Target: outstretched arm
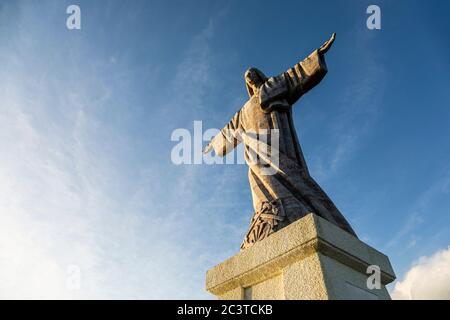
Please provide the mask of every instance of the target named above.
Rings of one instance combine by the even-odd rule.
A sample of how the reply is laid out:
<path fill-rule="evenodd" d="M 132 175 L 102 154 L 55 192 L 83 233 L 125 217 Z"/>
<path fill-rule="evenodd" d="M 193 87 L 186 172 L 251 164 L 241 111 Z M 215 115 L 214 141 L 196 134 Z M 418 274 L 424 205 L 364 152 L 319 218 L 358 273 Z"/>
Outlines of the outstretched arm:
<path fill-rule="evenodd" d="M 237 146 L 241 141 L 240 133 L 241 129 L 241 118 L 240 120 L 241 111 L 238 111 L 233 117 L 227 125 L 213 138 L 208 145 L 204 148 L 203 153 L 207 154 L 214 149 L 215 153 L 219 156 L 223 157 Z"/>
<path fill-rule="evenodd" d="M 297 64 L 286 72 L 290 88 L 288 101 L 291 104 L 295 103 L 300 97 L 318 84 L 323 79 L 327 72 L 327 67 L 325 61 L 324 55 L 331 47 L 337 35 L 333 33 L 329 40 L 328 40 L 319 48 L 312 53 L 305 59 Z"/>

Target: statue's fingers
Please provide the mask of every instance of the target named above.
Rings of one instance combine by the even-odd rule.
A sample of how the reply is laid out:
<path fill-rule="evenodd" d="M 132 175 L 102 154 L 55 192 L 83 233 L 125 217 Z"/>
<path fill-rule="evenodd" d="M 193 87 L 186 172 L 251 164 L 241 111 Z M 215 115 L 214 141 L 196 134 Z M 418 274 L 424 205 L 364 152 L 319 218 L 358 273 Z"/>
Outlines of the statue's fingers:
<path fill-rule="evenodd" d="M 326 53 L 329 49 L 333 43 L 335 39 L 336 35 L 336 33 L 333 33 L 329 40 L 328 40 L 320 47 L 319 51 L 322 53 Z"/>
<path fill-rule="evenodd" d="M 336 37 L 336 33 L 334 32 L 331 37 L 330 39 L 332 44 L 333 43 Z"/>
<path fill-rule="evenodd" d="M 206 154 L 210 152 L 212 148 L 212 146 L 213 145 L 209 144 L 203 149 L 203 153 Z"/>
<path fill-rule="evenodd" d="M 321 53 L 325 53 L 327 51 L 327 47 L 326 46 L 328 42 L 324 43 L 319 49 L 320 54 Z"/>
<path fill-rule="evenodd" d="M 327 49 L 331 47 L 331 46 L 334 42 L 336 37 L 336 33 L 333 33 L 329 40 L 328 41 L 327 47 L 328 47 Z"/>

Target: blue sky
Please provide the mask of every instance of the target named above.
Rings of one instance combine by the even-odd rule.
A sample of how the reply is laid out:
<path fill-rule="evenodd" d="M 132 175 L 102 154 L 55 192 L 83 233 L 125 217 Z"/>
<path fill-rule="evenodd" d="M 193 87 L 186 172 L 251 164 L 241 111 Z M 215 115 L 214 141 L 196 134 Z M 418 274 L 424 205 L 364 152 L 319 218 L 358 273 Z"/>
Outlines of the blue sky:
<path fill-rule="evenodd" d="M 335 31 L 338 39 L 327 55 L 329 72 L 323 82 L 294 105 L 294 120 L 310 171 L 351 223 L 362 240 L 388 255 L 400 280 L 420 257 L 430 256 L 450 245 L 450 138 L 449 22 L 450 3 L 440 1 L 195 1 L 0 1 L 0 205 L 0 297 L 29 298 L 211 298 L 204 290 L 205 270 L 237 252 L 252 213 L 246 165 L 173 165 L 170 156 L 175 143 L 169 138 L 177 127 L 192 130 L 194 120 L 202 120 L 204 128 L 221 128 L 246 100 L 243 72 L 252 65 L 271 75 L 281 73 L 321 45 Z M 66 29 L 66 7 L 75 3 L 81 7 L 82 30 Z M 366 7 L 371 4 L 381 6 L 382 30 L 366 29 Z M 81 289 L 68 290 L 66 285 L 70 265 L 80 269 Z"/>

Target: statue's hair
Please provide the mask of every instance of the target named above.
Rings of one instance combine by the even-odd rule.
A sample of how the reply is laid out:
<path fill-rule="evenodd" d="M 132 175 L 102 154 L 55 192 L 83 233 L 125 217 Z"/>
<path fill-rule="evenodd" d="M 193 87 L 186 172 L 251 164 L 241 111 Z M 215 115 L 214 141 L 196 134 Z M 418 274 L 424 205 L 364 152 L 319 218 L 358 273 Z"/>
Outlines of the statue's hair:
<path fill-rule="evenodd" d="M 252 87 L 249 84 L 249 80 L 251 79 L 253 83 L 257 84 L 259 86 L 263 84 L 267 79 L 263 72 L 256 68 L 252 67 L 245 72 L 244 77 L 246 83 L 247 91 L 249 95 L 250 98 L 254 95 L 254 91 Z M 256 74 L 256 78 L 251 78 L 252 74 Z M 253 71 L 254 73 L 250 72 Z"/>

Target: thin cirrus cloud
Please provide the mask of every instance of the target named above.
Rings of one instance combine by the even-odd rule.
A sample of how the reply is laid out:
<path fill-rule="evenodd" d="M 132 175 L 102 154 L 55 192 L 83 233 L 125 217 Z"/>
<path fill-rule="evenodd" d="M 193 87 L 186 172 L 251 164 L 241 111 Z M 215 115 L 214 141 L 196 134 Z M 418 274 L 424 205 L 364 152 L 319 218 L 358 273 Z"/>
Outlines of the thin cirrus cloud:
<path fill-rule="evenodd" d="M 352 162 L 354 156 L 358 149 L 365 144 L 383 109 L 382 102 L 385 94 L 386 78 L 386 67 L 370 50 L 371 36 L 359 27 L 355 26 L 353 31 L 355 35 L 354 43 L 347 49 L 352 55 L 349 59 L 355 58 L 362 59 L 360 65 L 364 66 L 364 73 L 359 73 L 351 69 L 351 64 L 347 65 L 350 69 L 344 71 L 349 74 L 337 76 L 348 80 L 343 80 L 345 90 L 337 95 L 337 100 L 333 102 L 333 108 L 337 108 L 338 112 L 328 121 L 332 136 L 332 149 L 328 146 L 317 155 L 312 154 L 311 169 L 317 179 L 322 181 L 333 178 L 342 166 Z"/>
<path fill-rule="evenodd" d="M 406 241 L 408 244 L 404 250 L 410 249 L 416 245 L 416 240 L 415 238 L 418 228 L 429 223 L 435 219 L 434 214 L 429 212 L 430 205 L 434 202 L 438 202 L 440 197 L 444 197 L 449 193 L 450 179 L 450 173 L 448 170 L 444 170 L 444 172 L 439 179 L 438 179 L 430 186 L 423 191 L 416 201 L 413 201 L 410 207 L 411 213 L 406 216 L 406 218 L 401 227 L 387 243 L 386 245 L 386 249 L 390 249 L 397 246 L 402 242 Z"/>
<path fill-rule="evenodd" d="M 121 93 L 126 92 L 133 76 L 119 56 L 112 60 L 90 52 L 89 65 L 85 65 L 87 49 L 77 42 L 60 47 L 61 52 L 72 52 L 46 61 L 52 50 L 52 43 L 33 42 L 31 51 L 26 49 L 32 39 L 43 37 L 45 28 L 38 24 L 32 7 L 21 7 L 16 22 L 22 26 L 11 47 L 2 47 L 1 53 L 9 63 L 0 75 L 0 133 L 3 151 L 0 155 L 0 213 L 0 298 L 163 298 L 209 298 L 203 287 L 205 270 L 232 253 L 223 239 L 239 239 L 244 232 L 243 227 L 237 227 L 231 218 L 221 214 L 239 191 L 235 187 L 226 192 L 227 182 L 240 183 L 240 176 L 232 169 L 206 174 L 200 166 L 173 166 L 168 151 L 166 163 L 155 163 L 149 151 L 148 161 L 132 163 L 128 161 L 136 151 L 133 136 L 107 119 L 122 111 Z M 172 98 L 151 115 L 167 127 L 186 122 L 186 108 L 202 107 L 205 90 L 214 85 L 208 44 L 214 29 L 211 21 L 192 41 L 174 70 L 174 80 L 168 84 L 173 90 Z M 79 269 L 80 287 L 74 290 L 70 285 L 73 267 Z M 201 186 L 212 180 L 221 181 L 210 187 L 208 197 L 201 196 Z M 172 114 L 173 123 L 167 122 L 164 110 L 180 110 L 178 118 Z M 114 72 L 104 72 L 108 62 Z M 151 150 L 153 140 L 144 145 Z"/>
<path fill-rule="evenodd" d="M 129 185 L 119 173 L 125 164 L 120 162 L 122 152 L 126 150 L 127 138 L 119 136 L 110 125 L 100 120 L 97 114 L 114 100 L 114 84 L 94 70 L 84 69 L 75 63 L 72 70 L 64 58 L 51 62 L 56 71 L 47 71 L 44 62 L 36 64 L 32 53 L 24 49 L 34 34 L 27 34 L 27 16 L 31 8 L 26 9 L 19 18 L 23 31 L 16 33 L 14 46 L 2 49 L 2 54 L 9 57 L 7 66 L 1 74 L 0 109 L 0 135 L 2 139 L 2 152 L 0 156 L 1 197 L 0 202 L 0 297 L 5 298 L 131 298 L 157 298 L 202 296 L 203 269 L 198 267 L 190 251 L 175 236 L 180 228 L 189 227 L 189 221 L 161 211 L 157 212 L 151 205 L 143 208 L 139 196 L 144 191 L 137 189 L 129 199 L 120 199 L 121 189 L 118 185 Z M 81 269 L 81 290 L 69 290 L 67 284 L 70 268 L 73 264 Z M 56 78 L 63 69 L 65 74 L 77 75 L 63 82 Z M 146 203 L 157 203 L 158 199 L 150 199 L 153 192 L 146 192 Z M 159 179 L 153 174 L 140 179 L 151 189 L 145 181 Z M 190 276 L 197 268 L 198 279 Z M 144 172 L 152 172 L 149 168 L 139 168 Z M 45 48 L 40 48 L 43 57 L 46 53 Z M 196 283 L 195 291 L 189 282 Z M 183 289 L 176 286 L 184 282 Z"/>

